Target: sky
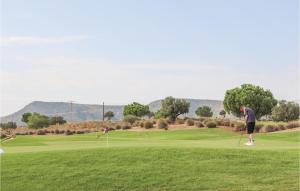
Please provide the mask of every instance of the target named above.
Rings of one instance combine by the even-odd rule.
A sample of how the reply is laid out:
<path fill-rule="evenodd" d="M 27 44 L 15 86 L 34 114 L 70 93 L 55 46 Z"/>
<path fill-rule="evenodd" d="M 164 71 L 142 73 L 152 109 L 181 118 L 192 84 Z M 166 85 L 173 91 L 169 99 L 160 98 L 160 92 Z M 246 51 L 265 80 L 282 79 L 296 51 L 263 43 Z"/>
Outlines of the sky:
<path fill-rule="evenodd" d="M 210 99 L 222 100 L 226 90 L 237 87 L 247 82 L 271 90 L 276 99 L 294 100 L 299 99 L 299 6 L 298 0 L 169 0 L 46 0 L 0 0 L 0 21 L 1 26 L 0 45 L 1 67 L 0 76 L 1 98 L 0 117 L 16 111 L 33 101 L 74 101 L 78 103 L 88 103 L 125 104 L 135 101 L 145 104 L 169 96 L 181 98 Z"/>

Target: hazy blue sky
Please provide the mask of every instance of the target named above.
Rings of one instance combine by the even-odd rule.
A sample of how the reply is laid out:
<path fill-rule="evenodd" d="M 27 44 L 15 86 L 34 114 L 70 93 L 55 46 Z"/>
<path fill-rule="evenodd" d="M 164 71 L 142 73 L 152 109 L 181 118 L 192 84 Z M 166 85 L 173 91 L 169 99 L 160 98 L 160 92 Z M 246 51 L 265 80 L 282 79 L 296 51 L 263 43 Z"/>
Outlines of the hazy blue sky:
<path fill-rule="evenodd" d="M 134 101 L 145 103 L 168 96 L 209 99 L 223 99 L 225 91 L 245 83 L 252 83 L 271 90 L 276 98 L 293 100 L 298 98 L 299 76 L 298 50 L 299 38 L 299 9 L 298 0 L 176 0 L 105 0 L 42 0 L 1 0 L 1 7 L 1 110 L 0 115 L 8 114 L 35 100 L 48 101 L 66 101 L 73 100 L 79 103 L 97 103 L 104 101 L 108 104 L 123 104 Z"/>

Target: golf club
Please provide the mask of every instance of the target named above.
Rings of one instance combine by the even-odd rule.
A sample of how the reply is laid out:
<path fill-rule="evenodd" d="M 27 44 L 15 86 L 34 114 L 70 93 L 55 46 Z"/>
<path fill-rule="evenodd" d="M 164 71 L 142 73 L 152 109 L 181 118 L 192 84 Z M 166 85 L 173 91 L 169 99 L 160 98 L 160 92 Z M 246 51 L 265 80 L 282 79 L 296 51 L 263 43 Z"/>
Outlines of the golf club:
<path fill-rule="evenodd" d="M 240 128 L 241 134 L 240 132 L 240 137 L 238 142 L 238 146 L 240 146 L 240 144 L 243 134 L 243 128 L 244 127 Z"/>

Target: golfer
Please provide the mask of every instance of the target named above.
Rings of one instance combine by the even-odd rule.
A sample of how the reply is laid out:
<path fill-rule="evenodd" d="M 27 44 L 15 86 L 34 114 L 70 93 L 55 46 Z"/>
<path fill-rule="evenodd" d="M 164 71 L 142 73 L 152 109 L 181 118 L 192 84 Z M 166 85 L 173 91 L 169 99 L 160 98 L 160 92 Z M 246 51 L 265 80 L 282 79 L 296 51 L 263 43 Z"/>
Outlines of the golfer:
<path fill-rule="evenodd" d="M 245 107 L 243 104 L 240 108 L 241 112 L 243 112 L 244 113 L 245 121 L 246 126 L 248 135 L 249 135 L 249 139 L 247 143 L 245 143 L 245 145 L 250 146 L 254 145 L 253 132 L 254 132 L 255 124 L 256 119 L 254 111 L 250 108 L 249 107 Z"/>

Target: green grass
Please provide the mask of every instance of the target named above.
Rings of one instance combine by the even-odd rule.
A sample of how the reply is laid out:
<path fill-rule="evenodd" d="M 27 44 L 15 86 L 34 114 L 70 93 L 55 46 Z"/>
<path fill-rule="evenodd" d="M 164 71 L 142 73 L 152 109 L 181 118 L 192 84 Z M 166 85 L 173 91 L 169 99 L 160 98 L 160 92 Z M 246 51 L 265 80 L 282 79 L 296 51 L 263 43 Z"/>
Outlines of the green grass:
<path fill-rule="evenodd" d="M 221 191 L 234 190 L 276 190 L 280 191 L 291 190 L 299 191 L 299 131 L 295 132 L 260 134 L 256 136 L 256 143 L 255 147 L 237 146 L 239 135 L 222 129 L 195 129 L 189 130 L 138 132 L 121 131 L 111 132 L 107 144 L 106 137 L 102 137 L 98 141 L 95 134 L 89 134 L 69 136 L 19 136 L 15 139 L 3 143 L 2 147 L 5 151 L 1 163 L 1 191 L 65 190 L 79 191 L 84 190 L 98 190 L 102 191 L 117 190 L 169 190 L 217 190 Z M 242 142 L 246 142 L 245 135 Z"/>

